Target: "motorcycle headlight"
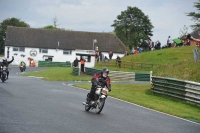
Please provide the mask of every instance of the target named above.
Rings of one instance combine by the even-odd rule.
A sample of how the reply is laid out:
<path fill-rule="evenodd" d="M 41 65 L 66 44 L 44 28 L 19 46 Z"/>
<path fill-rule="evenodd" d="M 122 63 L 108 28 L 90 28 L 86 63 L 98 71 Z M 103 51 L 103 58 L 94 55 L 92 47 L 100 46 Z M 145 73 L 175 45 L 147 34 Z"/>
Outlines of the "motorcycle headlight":
<path fill-rule="evenodd" d="M 103 94 L 107 95 L 108 94 L 108 90 L 104 88 L 103 87 L 102 92 Z"/>

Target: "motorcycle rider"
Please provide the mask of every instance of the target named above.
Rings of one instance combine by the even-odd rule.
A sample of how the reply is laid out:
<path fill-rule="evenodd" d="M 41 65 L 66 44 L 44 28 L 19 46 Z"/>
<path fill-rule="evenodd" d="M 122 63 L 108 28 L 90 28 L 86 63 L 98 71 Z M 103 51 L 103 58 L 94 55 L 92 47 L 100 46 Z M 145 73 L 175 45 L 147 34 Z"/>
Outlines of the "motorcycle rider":
<path fill-rule="evenodd" d="M 105 87 L 106 86 L 110 92 L 111 90 L 111 84 L 110 79 L 108 75 L 109 74 L 109 70 L 106 68 L 104 68 L 100 71 L 102 72 L 98 72 L 95 76 L 93 76 L 91 81 L 92 83 L 91 91 L 90 92 L 88 98 L 87 96 L 87 101 L 86 103 L 88 104 L 92 101 L 94 101 L 94 96 L 96 89 L 98 85 L 102 87 Z"/>
<path fill-rule="evenodd" d="M 5 67 L 3 66 L 7 67 L 7 78 L 8 80 L 9 73 L 8 68 L 9 64 L 13 62 L 14 58 L 12 55 L 12 60 L 11 61 L 7 61 L 7 58 L 4 57 L 2 60 L 4 61 L 2 62 L 1 62 L 0 66 L 3 67 Z M 2 70 L 0 73 L 0 77 L 1 79 Z"/>
<path fill-rule="evenodd" d="M 21 71 L 25 71 L 26 67 L 26 65 L 24 61 L 21 61 L 19 65 Z"/>

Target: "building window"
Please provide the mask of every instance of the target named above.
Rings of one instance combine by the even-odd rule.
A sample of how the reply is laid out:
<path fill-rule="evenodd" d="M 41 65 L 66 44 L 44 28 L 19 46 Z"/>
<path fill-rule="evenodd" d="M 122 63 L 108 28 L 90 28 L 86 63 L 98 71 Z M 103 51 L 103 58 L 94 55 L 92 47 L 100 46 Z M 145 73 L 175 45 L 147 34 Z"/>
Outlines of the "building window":
<path fill-rule="evenodd" d="M 39 51 L 39 53 L 48 53 L 48 49 L 44 49 L 40 48 Z"/>
<path fill-rule="evenodd" d="M 19 51 L 24 52 L 25 51 L 25 47 L 19 47 Z"/>
<path fill-rule="evenodd" d="M 91 62 L 91 56 L 82 56 L 80 57 L 86 60 L 86 62 Z"/>
<path fill-rule="evenodd" d="M 71 55 L 71 52 L 73 51 L 69 50 L 63 50 L 63 54 L 67 55 Z"/>
<path fill-rule="evenodd" d="M 25 47 L 13 47 L 13 51 L 17 51 L 24 52 L 25 51 Z"/>
<path fill-rule="evenodd" d="M 18 47 L 13 47 L 13 51 L 18 51 Z"/>

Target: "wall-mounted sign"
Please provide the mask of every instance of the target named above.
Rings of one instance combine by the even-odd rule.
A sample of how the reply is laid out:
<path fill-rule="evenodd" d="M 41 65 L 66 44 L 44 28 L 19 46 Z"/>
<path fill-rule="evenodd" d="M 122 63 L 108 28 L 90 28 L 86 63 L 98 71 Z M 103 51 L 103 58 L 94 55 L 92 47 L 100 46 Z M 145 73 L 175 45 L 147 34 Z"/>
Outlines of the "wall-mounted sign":
<path fill-rule="evenodd" d="M 34 49 L 33 48 L 30 52 L 30 56 L 36 57 L 35 56 L 37 55 L 37 51 Z"/>
<path fill-rule="evenodd" d="M 19 56 L 24 57 L 27 55 L 22 54 Z"/>

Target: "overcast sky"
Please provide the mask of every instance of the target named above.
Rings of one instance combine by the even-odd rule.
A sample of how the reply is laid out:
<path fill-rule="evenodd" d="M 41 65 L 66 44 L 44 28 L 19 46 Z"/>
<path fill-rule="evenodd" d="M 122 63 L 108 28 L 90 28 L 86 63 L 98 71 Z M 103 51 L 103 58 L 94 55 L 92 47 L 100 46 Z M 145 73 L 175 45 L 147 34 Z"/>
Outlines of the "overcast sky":
<path fill-rule="evenodd" d="M 47 25 L 54 25 L 52 20 L 56 15 L 58 20 L 59 28 L 71 29 L 75 31 L 105 32 L 110 32 L 115 29 L 111 26 L 118 15 L 123 11 L 127 9 L 127 6 L 137 7 L 143 11 L 145 15 L 148 15 L 154 27 L 152 40 L 155 41 L 160 40 L 162 45 L 166 44 L 167 38 L 169 35 L 173 38 L 179 37 L 179 32 L 183 27 L 185 25 L 189 27 L 192 24 L 194 24 L 190 17 L 186 16 L 186 13 L 196 10 L 193 3 L 199 0 L 0 0 L 0 22 L 8 18 L 14 17 L 18 18 L 22 21 L 24 21 L 29 24 L 33 28 L 39 28 L 43 27 Z M 189 32 L 193 31 L 190 27 Z"/>

